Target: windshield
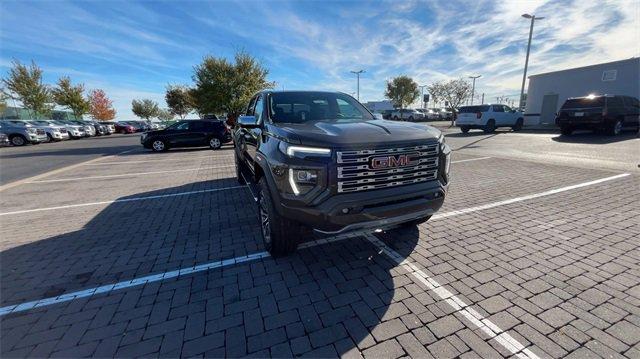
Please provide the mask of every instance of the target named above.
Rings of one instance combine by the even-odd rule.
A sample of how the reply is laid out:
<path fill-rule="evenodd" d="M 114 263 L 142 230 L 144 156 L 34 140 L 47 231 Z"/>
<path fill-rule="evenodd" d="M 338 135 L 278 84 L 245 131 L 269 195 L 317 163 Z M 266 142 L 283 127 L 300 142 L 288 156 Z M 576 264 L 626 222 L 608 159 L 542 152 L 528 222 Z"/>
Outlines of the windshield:
<path fill-rule="evenodd" d="M 271 120 L 276 123 L 302 123 L 310 121 L 321 121 L 352 122 L 374 120 L 373 116 L 358 102 L 350 96 L 339 93 L 315 92 L 283 92 L 279 93 L 274 93 L 269 96 L 269 110 Z"/>
<path fill-rule="evenodd" d="M 568 99 L 561 108 L 565 109 L 583 108 L 598 107 L 604 107 L 604 97 L 600 96 L 600 97 L 589 98 L 589 97 L 582 98 Z"/>
<path fill-rule="evenodd" d="M 490 109 L 488 105 L 482 105 L 480 106 L 468 106 L 460 107 L 459 112 L 460 113 L 469 113 L 486 112 Z"/>

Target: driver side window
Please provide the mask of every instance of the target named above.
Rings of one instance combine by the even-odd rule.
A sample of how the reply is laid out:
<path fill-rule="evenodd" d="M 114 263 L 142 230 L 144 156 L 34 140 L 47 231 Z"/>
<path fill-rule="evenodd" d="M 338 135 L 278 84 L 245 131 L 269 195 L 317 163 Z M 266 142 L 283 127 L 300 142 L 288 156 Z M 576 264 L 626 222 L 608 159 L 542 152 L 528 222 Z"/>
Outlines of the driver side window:
<path fill-rule="evenodd" d="M 189 127 L 189 122 L 185 122 L 178 124 L 176 127 L 177 130 L 187 130 Z"/>
<path fill-rule="evenodd" d="M 256 119 L 256 124 L 260 124 L 262 123 L 263 107 L 263 100 L 261 94 L 257 99 L 253 113 Z"/>

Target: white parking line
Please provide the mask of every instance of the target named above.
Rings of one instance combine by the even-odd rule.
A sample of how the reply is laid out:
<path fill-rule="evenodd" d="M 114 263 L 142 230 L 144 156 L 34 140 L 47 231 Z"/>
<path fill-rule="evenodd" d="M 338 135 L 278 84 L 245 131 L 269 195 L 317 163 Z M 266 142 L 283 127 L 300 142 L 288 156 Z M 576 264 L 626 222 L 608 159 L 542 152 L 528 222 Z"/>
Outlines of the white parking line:
<path fill-rule="evenodd" d="M 194 267 L 189 267 L 134 279 L 80 291 L 65 294 L 55 297 L 2 307 L 0 309 L 0 316 L 12 313 L 24 311 L 35 308 L 55 304 L 110 291 L 162 280 L 201 271 L 264 258 L 270 255 L 266 252 L 260 252 L 255 254 L 202 264 Z M 479 314 L 455 297 L 450 296 L 442 288 L 436 293 L 444 295 L 449 303 L 464 316 L 468 315 L 476 319 L 473 323 L 482 323 L 496 334 L 496 340 L 512 347 L 504 346 L 525 353 L 526 349 L 522 350 L 512 340 L 513 339 L 488 320 L 482 318 Z M 628 176 L 630 174 L 622 174 L 559 189 L 523 197 L 519 197 L 517 201 L 511 200 L 497 202 L 484 206 L 473 207 L 469 209 L 449 212 L 434 216 L 433 219 L 460 215 L 484 209 L 491 208 L 512 203 L 588 186 Z M 186 192 L 173 194 L 125 199 L 121 200 L 101 202 L 96 204 L 152 199 L 201 193 L 236 188 L 245 188 L 245 186 L 235 186 L 226 188 Z M 363 235 L 371 241 L 372 240 L 361 232 L 321 239 L 301 244 L 298 249 L 309 248 L 315 246 Z M 416 273 L 435 288 L 441 286 L 417 269 Z M 1 215 L 20 213 L 25 213 L 25 211 L 5 213 Z M 55 209 L 55 208 L 28 210 L 33 211 Z M 465 308 L 464 312 L 459 308 Z M 389 251 L 385 252 L 394 254 Z"/>
<path fill-rule="evenodd" d="M 203 158 L 214 159 L 228 158 L 230 159 L 234 157 L 232 156 L 221 155 L 214 157 L 210 155 L 208 156 L 195 156 L 183 158 L 172 158 L 152 159 L 144 160 L 122 161 L 115 161 L 92 163 L 84 163 L 81 165 L 92 166 L 114 165 L 127 164 L 152 163 L 158 162 L 162 162 L 183 161 L 195 159 L 205 159 Z"/>
<path fill-rule="evenodd" d="M 432 220 L 444 218 L 478 211 L 492 208 L 509 204 L 528 200 L 551 195 L 601 183 L 629 176 L 629 172 L 596 180 L 573 185 L 538 193 L 519 197 L 478 206 L 455 211 L 448 212 L 440 214 L 436 214 L 431 218 Z"/>
<path fill-rule="evenodd" d="M 453 161 L 450 163 L 460 163 L 473 161 L 489 159 L 492 157 L 480 157 L 478 158 L 474 158 L 462 160 Z"/>
<path fill-rule="evenodd" d="M 453 309 L 486 334 L 492 339 L 494 339 L 513 354 L 523 358 L 537 359 L 540 358 L 507 333 L 479 313 L 432 278 L 425 273 L 410 261 L 389 247 L 378 238 L 370 234 L 364 237 L 389 257 L 393 261 L 412 275 L 440 298 L 450 305 Z"/>
<path fill-rule="evenodd" d="M 132 173 L 111 175 L 82 177 L 57 179 L 45 180 L 32 181 L 26 182 L 31 184 L 40 183 L 47 183 L 56 182 L 73 181 L 86 180 L 97 179 L 112 178 L 125 177 L 165 173 L 184 172 L 201 170 L 210 169 L 225 168 L 234 167 L 234 165 L 229 165 L 225 166 L 219 166 L 203 167 L 173 170 L 142 172 Z"/>
<path fill-rule="evenodd" d="M 235 186 L 212 189 L 200 190 L 168 194 L 138 197 L 124 198 L 114 200 L 68 205 L 24 210 L 0 213 L 1 216 L 20 214 L 44 211 L 56 210 L 89 206 L 100 205 L 124 202 L 138 201 L 164 198 L 182 196 L 205 193 L 242 188 L 247 188 L 243 185 L 241 186 Z"/>
<path fill-rule="evenodd" d="M 50 176 L 59 173 L 73 169 L 80 166 L 100 161 L 109 158 L 116 157 L 123 154 L 131 152 L 136 150 L 137 148 L 120 152 L 116 154 L 103 157 L 94 158 L 94 159 L 83 162 L 60 168 L 50 171 L 34 176 L 24 179 L 13 182 L 0 186 L 0 191 L 15 187 L 20 185 L 26 183 Z"/>

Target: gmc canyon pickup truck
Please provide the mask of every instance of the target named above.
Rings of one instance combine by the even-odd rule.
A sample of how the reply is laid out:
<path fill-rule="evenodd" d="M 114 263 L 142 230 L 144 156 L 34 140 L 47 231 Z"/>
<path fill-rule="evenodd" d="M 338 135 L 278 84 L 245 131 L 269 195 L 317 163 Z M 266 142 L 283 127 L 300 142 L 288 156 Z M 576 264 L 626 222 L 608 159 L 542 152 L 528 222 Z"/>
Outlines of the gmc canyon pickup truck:
<path fill-rule="evenodd" d="M 386 229 L 406 225 L 415 225 L 427 220 L 442 206 L 449 181 L 450 150 L 439 130 L 420 124 L 383 120 L 373 115 L 353 97 L 342 93 L 331 92 L 263 91 L 252 98 L 244 115 L 239 117 L 233 132 L 236 172 L 239 182 L 248 184 L 258 205 L 262 235 L 266 249 L 275 255 L 284 255 L 295 251 L 301 238 L 310 230 L 321 236 L 334 235 L 352 231 Z"/>

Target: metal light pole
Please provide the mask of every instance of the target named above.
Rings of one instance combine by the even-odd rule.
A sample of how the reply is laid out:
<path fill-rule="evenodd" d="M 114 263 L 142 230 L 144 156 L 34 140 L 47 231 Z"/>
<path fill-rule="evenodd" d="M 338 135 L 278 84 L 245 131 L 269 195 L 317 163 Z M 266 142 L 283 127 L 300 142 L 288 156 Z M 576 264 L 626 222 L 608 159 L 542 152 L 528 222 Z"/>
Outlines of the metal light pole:
<path fill-rule="evenodd" d="M 469 78 L 473 79 L 472 92 L 471 101 L 471 105 L 473 105 L 475 90 L 475 83 L 476 79 L 481 77 L 481 75 L 476 75 L 478 76 L 469 76 Z"/>
<path fill-rule="evenodd" d="M 428 86 L 426 85 L 420 85 L 418 86 L 421 90 L 421 96 L 422 108 L 424 109 L 426 108 L 426 104 L 424 100 L 424 88 Z"/>
<path fill-rule="evenodd" d="M 360 74 L 365 72 L 365 70 L 359 70 L 357 71 L 349 71 L 352 73 L 356 74 L 357 78 L 357 99 L 359 102 L 359 82 Z"/>
<path fill-rule="evenodd" d="M 534 15 L 527 14 L 523 14 L 522 17 L 525 18 L 530 19 L 530 29 L 527 48 L 524 70 L 520 96 L 519 101 L 519 106 L 521 110 L 524 105 L 524 90 L 528 65 L 533 29 L 535 20 L 541 20 L 545 17 L 537 17 Z"/>

